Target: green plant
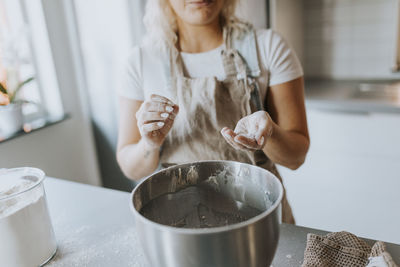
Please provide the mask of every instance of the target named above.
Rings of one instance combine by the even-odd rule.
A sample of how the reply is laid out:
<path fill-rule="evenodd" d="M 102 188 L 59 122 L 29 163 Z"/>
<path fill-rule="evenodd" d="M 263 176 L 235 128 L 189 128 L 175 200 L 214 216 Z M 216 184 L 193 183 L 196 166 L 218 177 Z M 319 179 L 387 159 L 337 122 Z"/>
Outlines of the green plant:
<path fill-rule="evenodd" d="M 30 82 L 35 78 L 31 77 L 24 81 L 19 83 L 16 88 L 12 92 L 5 87 L 1 82 L 0 85 L 0 92 L 8 96 L 10 100 L 10 103 L 16 103 L 20 102 L 22 103 L 29 102 L 27 101 L 21 100 L 17 100 L 16 97 L 21 88 L 25 85 Z"/>

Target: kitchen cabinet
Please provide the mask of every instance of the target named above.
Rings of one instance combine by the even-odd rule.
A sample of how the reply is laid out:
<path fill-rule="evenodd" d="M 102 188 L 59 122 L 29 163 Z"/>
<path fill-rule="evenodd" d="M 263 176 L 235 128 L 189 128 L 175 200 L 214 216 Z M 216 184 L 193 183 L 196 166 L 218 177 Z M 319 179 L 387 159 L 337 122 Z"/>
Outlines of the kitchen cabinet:
<path fill-rule="evenodd" d="M 310 148 L 306 161 L 301 168 L 295 171 L 280 167 L 288 193 L 288 198 L 293 208 L 294 214 L 299 225 L 318 228 L 330 231 L 346 230 L 361 236 L 391 242 L 400 243 L 400 231 L 398 226 L 400 221 L 400 125 L 400 114 L 372 113 L 351 113 L 319 110 L 307 108 L 308 121 L 311 140 Z"/>

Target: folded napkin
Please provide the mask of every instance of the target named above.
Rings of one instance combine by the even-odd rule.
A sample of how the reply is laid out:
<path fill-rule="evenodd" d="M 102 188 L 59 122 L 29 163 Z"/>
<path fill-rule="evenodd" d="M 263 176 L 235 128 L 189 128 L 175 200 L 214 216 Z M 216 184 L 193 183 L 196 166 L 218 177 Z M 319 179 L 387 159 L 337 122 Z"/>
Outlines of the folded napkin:
<path fill-rule="evenodd" d="M 391 256 L 386 250 L 385 244 L 379 241 L 371 248 L 367 243 L 351 233 L 342 231 L 344 232 L 340 232 L 330 233 L 325 236 L 321 236 L 309 233 L 307 236 L 307 242 L 306 249 L 304 253 L 304 259 L 302 267 L 314 267 L 318 266 L 331 267 L 346 267 L 351 266 L 358 267 L 398 267 L 394 262 Z"/>

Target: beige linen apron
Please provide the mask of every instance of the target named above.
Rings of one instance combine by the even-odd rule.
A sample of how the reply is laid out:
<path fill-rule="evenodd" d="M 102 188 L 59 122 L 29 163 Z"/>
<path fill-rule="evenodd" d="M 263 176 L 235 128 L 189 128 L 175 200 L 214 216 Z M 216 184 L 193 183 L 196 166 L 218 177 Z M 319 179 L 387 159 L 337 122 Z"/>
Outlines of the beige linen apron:
<path fill-rule="evenodd" d="M 169 53 L 169 63 L 166 67 L 166 75 L 170 75 L 167 89 L 172 101 L 179 105 L 179 113 L 163 145 L 160 156 L 161 165 L 165 166 L 203 160 L 232 160 L 257 165 L 270 171 L 282 180 L 273 162 L 261 151 L 253 152 L 236 150 L 227 143 L 220 133 L 221 129 L 226 126 L 233 130 L 240 119 L 262 108 L 254 78 L 259 72 L 254 30 L 250 28 L 241 40 L 235 40 L 236 46 L 241 48 L 241 52 L 246 55 L 254 61 L 253 66 L 249 66 L 245 61 L 246 56 L 241 55 L 238 50 L 232 47 L 231 33 L 230 29 L 224 29 L 224 38 L 225 48 L 221 51 L 221 55 L 226 77 L 224 81 L 219 81 L 214 77 L 190 78 L 186 77 L 180 55 L 176 49 L 172 49 Z M 294 223 L 294 219 L 285 195 L 282 202 L 282 221 L 286 223 Z"/>

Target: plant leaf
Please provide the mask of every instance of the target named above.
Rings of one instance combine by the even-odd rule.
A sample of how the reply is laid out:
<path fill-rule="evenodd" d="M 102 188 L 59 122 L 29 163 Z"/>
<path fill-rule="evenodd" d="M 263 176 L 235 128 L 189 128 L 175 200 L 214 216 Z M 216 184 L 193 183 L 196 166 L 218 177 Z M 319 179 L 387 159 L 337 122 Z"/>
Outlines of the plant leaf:
<path fill-rule="evenodd" d="M 25 85 L 30 82 L 35 78 L 33 77 L 31 77 L 26 80 L 18 84 L 18 85 L 13 93 L 10 97 L 10 102 L 14 102 L 16 96 L 20 89 Z"/>
<path fill-rule="evenodd" d="M 0 83 L 0 91 L 4 94 L 8 95 L 7 89 L 5 87 L 5 85 L 4 87 L 2 83 Z"/>

